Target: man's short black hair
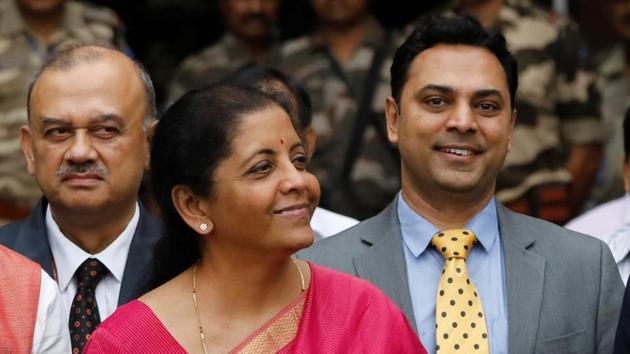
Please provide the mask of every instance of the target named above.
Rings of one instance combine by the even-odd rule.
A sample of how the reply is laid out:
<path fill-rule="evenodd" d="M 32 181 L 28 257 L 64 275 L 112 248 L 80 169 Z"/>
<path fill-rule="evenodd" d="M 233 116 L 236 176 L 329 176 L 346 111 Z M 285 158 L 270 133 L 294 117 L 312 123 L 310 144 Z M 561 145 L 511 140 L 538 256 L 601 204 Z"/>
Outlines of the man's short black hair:
<path fill-rule="evenodd" d="M 413 60 L 423 51 L 440 44 L 457 44 L 474 46 L 487 49 L 495 55 L 501 64 L 506 75 L 512 107 L 514 107 L 514 101 L 518 84 L 517 62 L 507 48 L 506 40 L 502 34 L 497 31 L 485 29 L 476 18 L 466 15 L 461 16 L 433 16 L 418 24 L 402 45 L 396 50 L 391 68 L 391 89 L 393 98 L 399 105 L 403 87 L 408 79 L 408 71 Z"/>

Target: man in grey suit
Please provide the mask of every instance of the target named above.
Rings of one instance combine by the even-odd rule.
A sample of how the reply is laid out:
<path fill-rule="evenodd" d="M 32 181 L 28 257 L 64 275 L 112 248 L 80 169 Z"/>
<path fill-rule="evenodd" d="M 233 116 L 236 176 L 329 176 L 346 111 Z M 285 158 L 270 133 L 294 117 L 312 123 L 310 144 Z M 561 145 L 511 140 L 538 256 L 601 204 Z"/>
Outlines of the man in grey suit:
<path fill-rule="evenodd" d="M 137 194 L 149 157 L 149 136 L 155 122 L 155 96 L 150 78 L 140 65 L 114 49 L 96 46 L 78 46 L 64 49 L 53 55 L 37 74 L 28 94 L 28 125 L 22 128 L 21 139 L 29 173 L 35 176 L 44 196 L 26 219 L 0 228 L 0 242 L 40 264 L 58 283 L 69 326 L 73 352 L 80 352 L 94 328 L 119 306 L 143 294 L 146 279 L 150 276 L 153 247 L 161 235 L 160 223 L 148 214 L 137 201 Z"/>
<path fill-rule="evenodd" d="M 623 285 L 608 247 L 599 240 L 569 231 L 547 222 L 511 212 L 493 199 L 496 177 L 511 147 L 516 111 L 513 105 L 517 84 L 516 62 L 507 49 L 503 35 L 482 28 L 478 21 L 470 17 L 434 17 L 416 28 L 396 52 L 391 69 L 392 96 L 386 100 L 387 129 L 390 141 L 398 146 L 401 156 L 401 191 L 392 204 L 379 214 L 338 235 L 319 242 L 301 253 L 301 257 L 371 281 L 392 298 L 403 310 L 429 352 L 435 352 L 442 338 L 436 338 L 436 300 L 441 296 L 438 287 L 445 261 L 442 255 L 445 249 L 436 250 L 431 244 L 442 231 L 463 228 L 474 233 L 476 240 L 465 259 L 470 282 L 474 284 L 482 305 L 490 353 L 611 353 L 623 292 Z M 438 349 L 451 354 L 458 346 Z"/>

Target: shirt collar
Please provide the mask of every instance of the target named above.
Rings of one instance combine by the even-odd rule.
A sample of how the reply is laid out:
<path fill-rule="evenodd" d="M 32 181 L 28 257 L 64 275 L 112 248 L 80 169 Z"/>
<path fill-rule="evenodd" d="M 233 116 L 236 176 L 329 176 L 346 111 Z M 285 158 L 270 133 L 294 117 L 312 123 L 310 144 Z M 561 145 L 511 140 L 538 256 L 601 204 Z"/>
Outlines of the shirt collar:
<path fill-rule="evenodd" d="M 623 206 L 623 220 L 624 224 L 630 225 L 630 193 L 625 193 L 624 197 Z"/>
<path fill-rule="evenodd" d="M 402 232 L 403 241 L 411 252 L 417 258 L 429 247 L 432 237 L 440 230 L 410 208 L 400 192 L 398 200 L 397 210 Z M 467 223 L 465 227 L 473 231 L 482 247 L 487 253 L 491 250 L 499 236 L 498 220 L 495 201 L 493 197 L 488 204 L 476 215 Z"/>
<path fill-rule="evenodd" d="M 86 252 L 64 236 L 52 216 L 50 205 L 47 206 L 45 220 L 48 232 L 48 238 L 55 263 L 58 278 L 57 281 L 61 291 L 65 291 L 73 277 L 76 270 L 87 258 L 96 258 L 104 264 L 119 284 L 122 280 L 129 249 L 139 220 L 139 207 L 137 203 L 134 214 L 127 226 L 119 236 L 106 248 L 102 251 L 93 255 Z"/>
<path fill-rule="evenodd" d="M 623 208 L 622 219 L 623 217 L 623 224 L 608 235 L 604 235 L 603 239 L 607 243 L 616 262 L 619 263 L 629 256 L 630 250 L 630 242 L 627 240 L 630 235 L 630 194 L 626 193 L 624 197 L 622 208 Z"/>

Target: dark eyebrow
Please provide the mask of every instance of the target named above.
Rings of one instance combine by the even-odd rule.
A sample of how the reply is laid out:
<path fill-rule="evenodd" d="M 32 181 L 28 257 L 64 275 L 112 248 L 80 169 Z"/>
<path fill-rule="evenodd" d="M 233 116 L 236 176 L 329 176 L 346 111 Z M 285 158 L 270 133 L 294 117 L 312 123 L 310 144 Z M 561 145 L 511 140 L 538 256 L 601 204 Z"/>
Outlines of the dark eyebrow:
<path fill-rule="evenodd" d="M 111 121 L 119 125 L 124 125 L 124 119 L 117 115 L 112 113 L 102 114 L 102 115 L 98 116 L 89 123 L 93 124 L 94 122 L 103 123 Z M 43 117 L 42 122 L 42 126 L 56 125 L 69 126 L 70 124 L 66 121 L 60 118 L 50 117 Z"/>
<path fill-rule="evenodd" d="M 426 91 L 432 90 L 437 91 L 445 95 L 450 95 L 454 93 L 454 91 L 451 87 L 442 85 L 432 84 L 428 84 L 423 87 L 417 92 L 416 97 Z M 500 91 L 496 89 L 483 89 L 476 91 L 473 95 L 473 99 L 479 99 L 483 98 L 496 97 L 503 101 L 504 98 Z"/>
<path fill-rule="evenodd" d="M 124 125 L 124 121 L 125 122 L 123 118 L 115 114 L 111 113 L 107 113 L 99 116 L 94 120 L 103 123 L 110 121 L 112 121 L 117 124 L 120 125 Z"/>
<path fill-rule="evenodd" d="M 501 95 L 500 91 L 495 89 L 484 89 L 482 90 L 476 91 L 473 96 L 474 99 L 479 99 L 483 98 L 496 97 L 502 100 L 503 102 L 503 95 Z"/>
<path fill-rule="evenodd" d="M 448 95 L 453 93 L 454 92 L 452 88 L 448 86 L 433 84 L 427 84 L 418 91 L 416 95 L 418 95 L 422 93 L 423 92 L 431 90 L 437 91 L 443 94 Z"/>
<path fill-rule="evenodd" d="M 264 148 L 255 152 L 245 160 L 242 164 L 242 166 L 247 166 L 251 160 L 255 158 L 256 156 L 263 155 L 273 156 L 277 154 L 274 150 L 266 148 Z M 299 141 L 292 145 L 289 150 L 291 152 L 301 147 L 301 148 L 305 149 L 305 146 L 303 142 Z"/>
<path fill-rule="evenodd" d="M 245 159 L 241 165 L 241 166 L 246 167 L 252 159 L 253 160 L 256 156 L 263 155 L 267 155 L 272 156 L 276 154 L 273 150 L 267 148 L 263 148 L 255 152 Z"/>
<path fill-rule="evenodd" d="M 300 148 L 306 149 L 305 144 L 303 142 L 299 141 L 291 146 L 289 151 L 294 151 L 296 149 L 302 147 Z"/>
<path fill-rule="evenodd" d="M 57 125 L 63 125 L 65 126 L 70 125 L 67 122 L 62 119 L 58 118 L 50 117 L 43 117 L 41 123 L 42 126 Z"/>

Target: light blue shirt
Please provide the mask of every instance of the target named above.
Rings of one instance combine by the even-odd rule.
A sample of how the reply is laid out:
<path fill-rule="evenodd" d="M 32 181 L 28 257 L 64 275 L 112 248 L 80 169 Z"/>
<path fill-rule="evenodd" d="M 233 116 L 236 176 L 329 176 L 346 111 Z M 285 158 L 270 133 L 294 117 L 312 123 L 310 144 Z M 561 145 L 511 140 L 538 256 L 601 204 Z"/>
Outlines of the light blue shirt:
<path fill-rule="evenodd" d="M 485 208 L 469 221 L 465 227 L 473 231 L 479 242 L 470 252 L 467 258 L 468 271 L 482 301 L 489 337 L 490 354 L 508 354 L 508 327 L 504 261 L 495 202 L 493 198 Z M 400 223 L 411 298 L 416 324 L 421 341 L 429 353 L 435 353 L 435 307 L 437 290 L 444 263 L 444 257 L 430 245 L 432 237 L 440 230 L 412 210 L 404 200 L 402 194 L 399 194 L 397 210 Z"/>

